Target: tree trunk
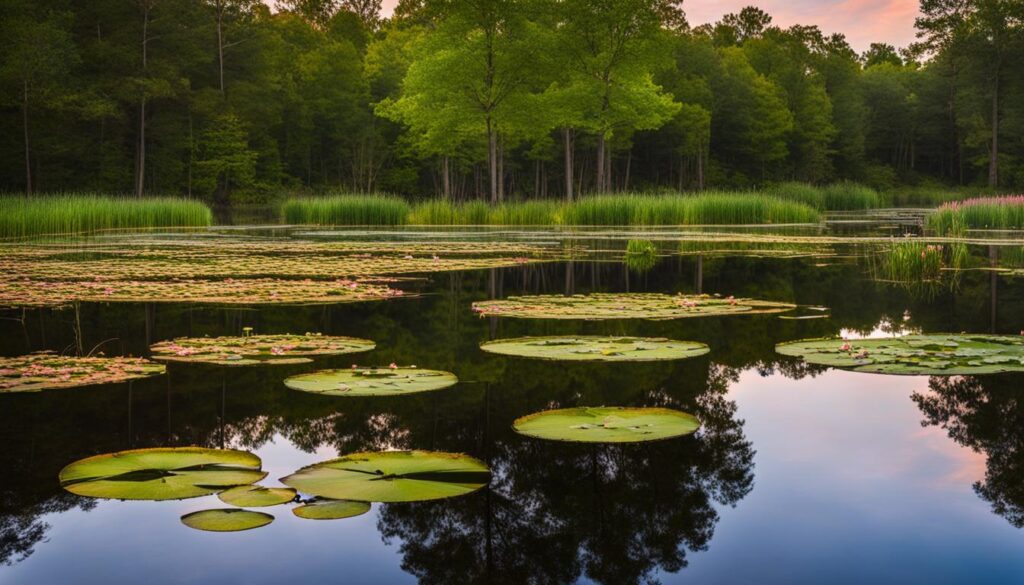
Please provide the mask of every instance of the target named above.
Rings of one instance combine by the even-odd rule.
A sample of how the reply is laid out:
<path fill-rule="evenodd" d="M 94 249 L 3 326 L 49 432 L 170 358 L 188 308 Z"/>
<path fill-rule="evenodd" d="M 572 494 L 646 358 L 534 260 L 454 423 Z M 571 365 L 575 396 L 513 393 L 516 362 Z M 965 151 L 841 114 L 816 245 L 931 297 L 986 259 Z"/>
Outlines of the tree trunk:
<path fill-rule="evenodd" d="M 31 195 L 33 191 L 31 167 L 31 159 L 29 121 L 29 85 L 26 79 L 23 86 L 23 102 L 22 107 L 24 139 L 24 150 L 26 181 L 26 194 Z"/>
<path fill-rule="evenodd" d="M 218 0 L 216 8 L 217 10 L 217 31 L 219 88 L 223 97 L 225 95 L 224 76 L 224 52 L 223 29 L 224 0 Z"/>
<path fill-rule="evenodd" d="M 488 117 L 487 124 L 488 146 L 489 197 L 492 205 L 498 203 L 497 166 L 497 139 L 496 134 L 493 129 L 491 120 Z"/>
<path fill-rule="evenodd" d="M 698 146 L 697 169 L 697 181 L 699 190 L 703 191 L 705 187 L 704 170 L 704 148 L 702 143 Z"/>
<path fill-rule="evenodd" d="M 596 158 L 595 163 L 596 170 L 595 189 L 596 193 L 601 193 L 605 191 L 605 157 L 606 143 L 605 132 L 598 133 Z"/>
<path fill-rule="evenodd" d="M 505 192 L 504 156 L 503 140 L 499 135 L 498 139 L 497 152 L 497 185 L 498 201 L 503 203 Z"/>
<path fill-rule="evenodd" d="M 450 171 L 449 162 L 449 156 L 444 156 L 442 159 L 442 177 L 443 195 L 445 199 L 451 199 Z"/>
<path fill-rule="evenodd" d="M 145 120 L 146 112 L 146 98 L 145 89 L 140 101 L 139 130 L 137 150 L 136 179 L 134 192 L 136 197 L 142 197 L 145 188 L 146 124 Z M 148 45 L 149 4 L 143 3 L 142 59 L 142 66 L 143 76 L 147 73 L 148 57 L 147 53 Z"/>
<path fill-rule="evenodd" d="M 623 191 L 629 192 L 629 186 L 631 166 L 632 150 L 630 150 L 627 155 L 626 167 L 624 176 Z"/>
<path fill-rule="evenodd" d="M 572 130 L 568 128 L 563 128 L 564 147 L 565 151 L 564 155 L 565 171 L 565 187 L 566 201 L 570 203 L 573 201 L 573 147 L 573 137 Z"/>
<path fill-rule="evenodd" d="M 1000 67 L 997 62 L 992 98 L 991 127 L 991 135 L 988 176 L 988 187 L 998 187 L 998 144 L 999 122 L 999 105 Z"/>

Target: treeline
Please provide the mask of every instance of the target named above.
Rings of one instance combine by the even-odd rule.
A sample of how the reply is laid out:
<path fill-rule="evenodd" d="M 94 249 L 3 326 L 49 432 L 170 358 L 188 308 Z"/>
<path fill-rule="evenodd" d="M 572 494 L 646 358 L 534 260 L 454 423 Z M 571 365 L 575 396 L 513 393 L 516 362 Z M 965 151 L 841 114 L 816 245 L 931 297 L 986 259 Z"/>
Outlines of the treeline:
<path fill-rule="evenodd" d="M 187 195 L 218 203 L 260 201 L 286 191 L 392 192 L 414 197 L 445 195 L 453 199 L 571 198 L 581 193 L 663 189 L 748 188 L 790 181 L 825 183 L 848 178 L 879 188 L 936 183 L 1014 188 L 1024 186 L 1024 0 L 922 0 L 918 43 L 902 49 L 879 43 L 859 55 L 840 34 L 829 35 L 812 26 L 777 27 L 761 9 L 747 8 L 712 25 L 689 27 L 680 3 L 668 0 L 401 0 L 392 18 L 381 18 L 379 0 L 278 0 L 276 13 L 258 0 L 0 0 L 0 190 L 11 192 L 75 191 Z"/>

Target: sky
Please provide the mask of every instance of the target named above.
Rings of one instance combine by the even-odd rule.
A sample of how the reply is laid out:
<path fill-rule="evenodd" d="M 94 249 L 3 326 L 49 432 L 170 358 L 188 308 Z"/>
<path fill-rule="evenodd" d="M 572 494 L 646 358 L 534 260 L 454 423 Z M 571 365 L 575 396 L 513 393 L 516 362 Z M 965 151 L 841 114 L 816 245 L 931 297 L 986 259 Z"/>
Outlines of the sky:
<path fill-rule="evenodd" d="M 773 23 L 784 28 L 794 24 L 817 25 L 826 33 L 840 32 L 845 34 L 851 45 L 858 51 L 865 51 L 872 42 L 886 42 L 902 48 L 914 41 L 914 20 L 918 13 L 918 0 L 687 0 L 683 5 L 691 25 L 696 26 L 700 24 L 717 21 L 725 14 L 741 10 L 744 6 L 755 5 L 769 13 L 773 18 Z M 385 14 L 389 16 L 398 0 L 382 0 Z"/>

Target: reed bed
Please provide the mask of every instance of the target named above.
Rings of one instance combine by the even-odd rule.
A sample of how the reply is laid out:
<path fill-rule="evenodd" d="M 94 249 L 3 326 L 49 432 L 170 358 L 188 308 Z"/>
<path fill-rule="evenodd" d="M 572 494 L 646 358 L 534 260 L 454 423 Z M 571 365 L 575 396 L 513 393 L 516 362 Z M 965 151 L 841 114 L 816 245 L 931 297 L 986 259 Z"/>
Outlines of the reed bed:
<path fill-rule="evenodd" d="M 570 204 L 553 200 L 539 200 L 506 203 L 492 206 L 480 201 L 457 203 L 445 200 L 430 200 L 410 207 L 400 199 L 384 196 L 337 196 L 329 198 L 292 199 L 284 204 L 282 215 L 285 221 L 294 224 L 345 225 L 513 225 L 526 226 L 549 225 L 593 226 L 598 225 L 664 225 L 813 223 L 821 220 L 818 211 L 806 205 L 759 193 L 708 193 L 693 195 L 616 194 L 587 197 Z"/>
<path fill-rule="evenodd" d="M 379 194 L 336 194 L 325 196 L 289 199 L 281 207 L 281 217 L 284 222 L 290 224 L 321 225 L 400 225 L 407 224 L 411 210 L 409 204 L 399 197 Z"/>
<path fill-rule="evenodd" d="M 982 197 L 946 203 L 928 215 L 926 219 L 926 225 L 941 235 L 963 235 L 967 229 L 1024 229 L 1024 195 L 1009 195 L 996 197 Z"/>
<path fill-rule="evenodd" d="M 883 199 L 878 192 L 867 186 L 847 181 L 819 187 L 805 183 L 793 182 L 781 183 L 766 192 L 781 199 L 799 202 L 822 211 L 861 210 L 877 208 L 883 206 Z"/>
<path fill-rule="evenodd" d="M 121 230 L 172 227 L 204 227 L 213 224 L 213 214 L 205 204 L 197 201 L 169 197 L 137 198 L 117 197 L 83 193 L 33 196 L 0 195 L 0 238 L 21 238 L 45 235 L 63 235 L 88 233 L 106 230 Z"/>

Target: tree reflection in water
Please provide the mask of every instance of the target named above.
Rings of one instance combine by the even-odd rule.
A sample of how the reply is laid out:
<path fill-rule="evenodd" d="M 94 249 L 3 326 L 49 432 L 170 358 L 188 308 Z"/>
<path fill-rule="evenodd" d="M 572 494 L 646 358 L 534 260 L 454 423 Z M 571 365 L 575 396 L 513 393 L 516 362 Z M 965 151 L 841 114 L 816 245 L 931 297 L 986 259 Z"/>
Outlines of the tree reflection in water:
<path fill-rule="evenodd" d="M 986 471 L 984 479 L 976 482 L 973 487 L 979 496 L 990 503 L 994 512 L 1005 518 L 1016 528 L 1024 528 L 1024 396 L 1020 393 L 1024 385 L 1024 376 L 1017 374 L 1002 374 L 989 376 L 930 377 L 928 394 L 916 393 L 912 397 L 926 417 L 922 425 L 937 425 L 947 431 L 950 437 L 958 443 L 986 456 Z"/>

